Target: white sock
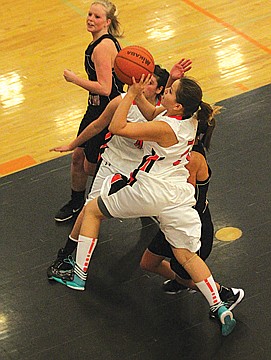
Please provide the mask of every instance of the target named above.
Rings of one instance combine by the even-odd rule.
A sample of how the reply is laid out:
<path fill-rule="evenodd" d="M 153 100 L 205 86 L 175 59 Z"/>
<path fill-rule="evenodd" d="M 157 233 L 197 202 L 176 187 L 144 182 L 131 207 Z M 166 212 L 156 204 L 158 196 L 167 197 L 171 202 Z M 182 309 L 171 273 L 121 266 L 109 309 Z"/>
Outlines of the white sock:
<path fill-rule="evenodd" d="M 208 302 L 210 306 L 212 306 L 221 302 L 221 301 L 215 282 L 212 275 L 211 276 L 204 280 L 195 284 L 204 296 Z"/>
<path fill-rule="evenodd" d="M 91 238 L 80 235 L 79 236 L 78 241 L 78 245 L 76 255 L 76 262 L 79 267 L 85 272 L 87 271 L 89 264 L 91 258 L 97 243 L 97 238 Z"/>

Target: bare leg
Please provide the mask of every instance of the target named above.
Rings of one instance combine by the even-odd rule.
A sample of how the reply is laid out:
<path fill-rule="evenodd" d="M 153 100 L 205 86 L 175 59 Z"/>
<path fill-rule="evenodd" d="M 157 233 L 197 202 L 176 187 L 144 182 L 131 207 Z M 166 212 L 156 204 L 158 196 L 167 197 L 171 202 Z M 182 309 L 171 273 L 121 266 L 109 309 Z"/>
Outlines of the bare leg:
<path fill-rule="evenodd" d="M 85 208 L 84 206 L 77 218 L 72 229 L 71 234 L 70 234 L 73 239 L 78 240 L 79 235 L 81 226 L 83 220 Z"/>
<path fill-rule="evenodd" d="M 72 157 L 71 170 L 71 189 L 77 192 L 85 191 L 88 178 L 88 174 L 84 172 L 84 164 L 85 158 L 84 149 L 82 148 L 76 148 L 73 153 Z"/>
<path fill-rule="evenodd" d="M 80 235 L 91 238 L 96 238 L 98 237 L 101 221 L 101 220 L 105 218 L 103 214 L 101 212 L 98 206 L 97 202 L 97 198 L 96 198 L 85 205 L 84 210 L 84 212 L 81 226 L 80 231 Z"/>
<path fill-rule="evenodd" d="M 186 249 L 181 248 L 183 249 L 172 248 L 172 250 L 175 256 L 178 261 L 185 269 L 188 272 L 192 279 L 195 283 L 200 282 L 207 278 L 211 276 L 211 273 L 205 262 L 198 256 L 195 256 L 195 254 Z"/>
<path fill-rule="evenodd" d="M 143 270 L 151 272 L 156 273 L 168 279 L 169 279 L 173 280 L 175 277 L 175 273 L 172 271 L 170 267 L 170 263 L 166 260 L 165 261 L 165 257 L 157 255 L 154 254 L 147 249 L 146 250 L 141 259 L 140 266 Z"/>
<path fill-rule="evenodd" d="M 96 165 L 98 164 L 94 163 L 91 163 L 87 161 L 89 160 L 85 159 L 84 164 L 84 171 L 87 175 L 92 176 L 94 176 L 96 169 Z"/>

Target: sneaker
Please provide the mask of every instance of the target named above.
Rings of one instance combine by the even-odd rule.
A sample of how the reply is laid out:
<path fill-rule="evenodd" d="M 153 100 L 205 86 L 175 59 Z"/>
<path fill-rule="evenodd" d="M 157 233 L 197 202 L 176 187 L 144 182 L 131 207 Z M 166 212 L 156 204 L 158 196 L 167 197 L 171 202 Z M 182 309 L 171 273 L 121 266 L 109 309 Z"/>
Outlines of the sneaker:
<path fill-rule="evenodd" d="M 219 294 L 221 299 L 225 304 L 225 305 L 229 310 L 233 310 L 243 299 L 245 294 L 243 289 L 231 288 L 226 288 L 225 286 L 221 285 L 220 293 Z"/>
<path fill-rule="evenodd" d="M 177 279 L 172 280 L 168 279 L 170 280 L 167 280 L 163 283 L 162 288 L 165 293 L 174 295 L 179 293 L 183 291 L 184 290 L 188 290 L 189 288 L 183 285 L 178 283 L 176 280 Z"/>
<path fill-rule="evenodd" d="M 232 288 L 228 288 L 222 285 L 221 285 L 219 293 L 220 297 L 226 308 L 231 311 L 232 310 L 243 300 L 245 294 L 243 289 Z M 210 312 L 210 316 L 211 318 L 215 318 L 215 317 L 211 311 Z"/>
<path fill-rule="evenodd" d="M 64 280 L 68 280 L 72 278 L 73 276 L 73 269 L 74 265 L 73 264 L 74 262 L 70 254 L 67 258 L 67 255 L 63 253 L 63 248 L 61 248 L 58 252 L 58 254 L 56 260 L 51 264 L 47 270 L 47 274 L 48 280 L 54 280 L 55 277 L 60 278 Z"/>
<path fill-rule="evenodd" d="M 212 312 L 215 318 L 219 320 L 221 324 L 221 328 L 222 336 L 228 336 L 233 330 L 236 325 L 236 321 L 233 317 L 233 315 L 231 311 L 226 307 L 224 303 L 221 302 L 221 303 L 214 305 L 210 308 L 210 312 Z"/>
<path fill-rule="evenodd" d="M 71 200 L 66 204 L 59 210 L 55 216 L 55 221 L 60 222 L 64 222 L 69 220 L 73 218 L 79 214 L 84 205 L 84 202 L 80 204 L 76 204 L 76 206 L 72 200 Z"/>
<path fill-rule="evenodd" d="M 53 280 L 54 280 L 66 286 L 76 290 L 81 290 L 81 291 L 85 290 L 85 286 L 87 277 L 87 273 L 80 269 L 78 265 L 74 262 L 73 263 L 72 277 L 68 280 L 63 279 L 65 278 L 55 277 L 53 275 Z"/>

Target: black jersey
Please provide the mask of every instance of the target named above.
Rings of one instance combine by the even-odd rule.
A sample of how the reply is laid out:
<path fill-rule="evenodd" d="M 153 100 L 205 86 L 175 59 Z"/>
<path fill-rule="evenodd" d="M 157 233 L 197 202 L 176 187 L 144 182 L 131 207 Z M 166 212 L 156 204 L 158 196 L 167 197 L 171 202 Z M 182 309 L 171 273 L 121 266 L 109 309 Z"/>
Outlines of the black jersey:
<path fill-rule="evenodd" d="M 105 34 L 95 41 L 89 44 L 85 52 L 85 70 L 88 76 L 88 79 L 92 81 L 97 81 L 97 76 L 94 63 L 91 59 L 93 52 L 95 48 L 102 40 L 106 38 L 111 39 L 114 43 L 118 52 L 121 50 L 120 44 L 116 38 L 110 34 Z M 109 102 L 111 100 L 123 92 L 123 84 L 117 77 L 113 68 L 112 71 L 112 87 L 111 92 L 109 96 L 97 95 L 98 94 L 89 93 L 89 105 L 96 106 L 100 106 L 104 109 Z"/>
<path fill-rule="evenodd" d="M 207 162 L 208 167 L 208 171 L 209 175 L 206 180 L 202 181 L 196 181 L 195 196 L 197 202 L 196 203 L 195 208 L 198 212 L 200 216 L 205 211 L 207 206 L 208 206 L 207 194 L 210 180 L 212 172 Z M 206 156 L 204 148 L 201 142 L 199 142 L 199 143 L 193 146 L 192 151 L 194 151 L 199 153 L 203 155 L 206 160 Z"/>

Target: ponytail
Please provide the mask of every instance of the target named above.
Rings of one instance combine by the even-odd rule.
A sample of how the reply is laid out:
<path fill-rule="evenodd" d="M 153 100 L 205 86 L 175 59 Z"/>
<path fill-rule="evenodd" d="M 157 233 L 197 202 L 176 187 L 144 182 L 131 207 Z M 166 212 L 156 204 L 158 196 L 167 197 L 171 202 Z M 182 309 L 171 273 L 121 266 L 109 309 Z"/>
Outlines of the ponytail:
<path fill-rule="evenodd" d="M 118 18 L 118 12 L 116 7 L 112 2 L 105 0 L 96 0 L 98 1 L 93 1 L 92 4 L 98 4 L 102 5 L 105 9 L 106 13 L 106 17 L 111 20 L 111 22 L 108 29 L 108 33 L 117 38 L 121 38 L 123 35 L 123 34 L 120 29 L 120 24 Z"/>
<path fill-rule="evenodd" d="M 190 118 L 195 114 L 197 118 L 198 122 L 197 136 L 207 151 L 210 147 L 210 144 L 212 135 L 215 125 L 215 120 L 214 116 L 220 112 L 221 106 L 216 106 L 212 107 L 211 105 L 207 103 L 202 101 L 202 90 L 200 86 L 194 79 L 188 77 L 184 77 L 179 80 L 180 82 L 177 89 L 176 94 L 176 98 L 177 102 L 183 106 L 183 119 Z"/>
<path fill-rule="evenodd" d="M 197 134 L 198 139 L 202 142 L 203 145 L 206 149 L 208 151 L 210 147 L 211 139 L 214 129 L 216 124 L 215 115 L 220 113 L 221 106 L 213 106 L 213 107 L 209 104 L 205 102 L 201 101 L 200 104 L 199 109 L 197 112 L 198 125 Z"/>

